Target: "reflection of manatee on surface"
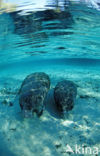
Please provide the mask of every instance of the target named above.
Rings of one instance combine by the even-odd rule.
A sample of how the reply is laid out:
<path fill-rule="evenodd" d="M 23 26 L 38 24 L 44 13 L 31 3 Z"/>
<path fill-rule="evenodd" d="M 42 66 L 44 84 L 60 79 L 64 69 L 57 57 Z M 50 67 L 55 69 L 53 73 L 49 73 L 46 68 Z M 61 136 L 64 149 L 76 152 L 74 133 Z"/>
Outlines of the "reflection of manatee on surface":
<path fill-rule="evenodd" d="M 20 97 L 19 95 L 19 100 L 20 106 L 23 112 L 25 117 L 27 117 L 31 115 L 32 115 L 33 112 L 37 113 L 38 117 L 39 116 L 42 114 L 44 107 L 44 100 L 48 91 L 50 87 L 50 80 L 48 75 L 42 72 L 36 72 L 38 73 L 34 73 L 27 76 L 23 82 L 19 93 Z"/>
<path fill-rule="evenodd" d="M 53 21 L 56 20 L 54 21 L 58 20 L 60 22 L 59 24 L 55 22 L 56 24 L 55 26 L 59 28 L 59 29 L 68 28 L 68 26 L 72 25 L 73 23 L 73 19 L 72 15 L 67 7 L 67 10 L 62 11 L 58 11 L 54 9 L 48 9 L 41 11 L 31 12 L 28 14 L 23 15 L 23 16 L 19 14 L 21 12 L 14 12 L 10 13 L 11 17 L 13 18 L 15 29 L 15 33 L 17 34 L 24 35 L 26 34 L 30 36 L 30 37 L 32 36 L 36 38 L 35 33 L 40 34 L 41 34 L 41 38 L 43 36 L 44 40 L 46 36 L 47 39 L 47 33 L 43 31 L 45 29 L 44 25 L 47 24 L 43 22 L 47 22 L 48 25 L 48 21 L 51 21 L 52 23 L 52 27 L 54 23 Z"/>
<path fill-rule="evenodd" d="M 75 84 L 71 81 L 67 80 L 64 80 L 60 82 L 59 81 L 54 90 L 54 96 L 55 102 L 59 111 L 63 114 L 71 110 L 72 110 L 72 109 L 74 105 L 75 100 L 77 93 L 77 89 Z"/>

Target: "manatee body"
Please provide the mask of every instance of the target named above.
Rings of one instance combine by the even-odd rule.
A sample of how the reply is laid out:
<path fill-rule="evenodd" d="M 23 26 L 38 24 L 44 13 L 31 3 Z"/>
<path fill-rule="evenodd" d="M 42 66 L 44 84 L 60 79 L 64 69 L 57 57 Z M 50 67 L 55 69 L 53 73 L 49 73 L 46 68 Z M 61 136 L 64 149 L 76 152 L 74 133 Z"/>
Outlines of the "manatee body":
<path fill-rule="evenodd" d="M 27 117 L 31 116 L 33 112 L 36 112 L 39 117 L 42 114 L 44 106 L 44 100 L 48 91 L 50 87 L 50 80 L 48 75 L 42 72 L 37 72 L 32 74 L 31 74 L 26 77 L 23 82 L 20 89 L 19 94 L 19 100 L 20 106 L 23 112 L 25 117 Z"/>
<path fill-rule="evenodd" d="M 77 94 L 77 90 L 76 83 L 75 85 L 72 81 L 66 80 L 64 80 L 60 82 L 59 81 L 54 90 L 54 97 L 56 105 L 58 110 L 63 114 L 71 110 L 72 110 L 73 106 L 74 106 L 74 102 Z"/>

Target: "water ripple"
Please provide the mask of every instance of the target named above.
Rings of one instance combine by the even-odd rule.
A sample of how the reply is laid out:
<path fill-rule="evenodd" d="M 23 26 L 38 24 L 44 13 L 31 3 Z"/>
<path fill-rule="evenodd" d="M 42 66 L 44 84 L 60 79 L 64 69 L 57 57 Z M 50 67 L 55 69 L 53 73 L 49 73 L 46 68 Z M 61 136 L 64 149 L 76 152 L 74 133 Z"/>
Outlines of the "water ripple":
<path fill-rule="evenodd" d="M 15 61 L 22 58 L 26 58 L 30 56 L 38 55 L 40 57 L 46 57 L 46 58 L 55 56 L 56 57 L 60 58 L 65 57 L 71 58 L 72 57 L 80 58 L 84 57 L 89 58 L 100 58 L 100 50 L 99 52 L 100 46 L 99 42 L 100 34 L 100 23 L 97 21 L 100 21 L 100 13 L 99 11 L 92 8 L 90 8 L 82 4 L 77 3 L 77 5 L 74 3 L 73 5 L 69 4 L 65 4 L 61 3 L 57 6 L 54 4 L 49 4 L 52 8 L 50 9 L 46 8 L 46 4 L 44 10 L 35 11 L 28 11 L 27 14 L 22 15 L 21 12 L 22 12 L 21 7 L 25 8 L 26 7 L 31 5 L 32 6 L 36 5 L 27 1 L 23 2 L 25 3 L 20 3 L 20 7 L 19 11 L 15 11 L 10 13 L 4 13 L 0 15 L 0 52 L 1 62 Z M 62 7 L 63 5 L 66 9 L 61 9 Z"/>

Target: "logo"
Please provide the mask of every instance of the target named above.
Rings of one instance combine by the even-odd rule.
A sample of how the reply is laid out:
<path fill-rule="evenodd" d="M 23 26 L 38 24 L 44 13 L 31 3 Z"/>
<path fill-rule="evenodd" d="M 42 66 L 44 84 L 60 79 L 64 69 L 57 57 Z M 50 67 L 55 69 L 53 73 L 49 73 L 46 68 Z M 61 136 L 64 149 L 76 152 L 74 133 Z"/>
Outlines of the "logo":
<path fill-rule="evenodd" d="M 83 154 L 92 155 L 96 155 L 97 154 L 98 155 L 99 154 L 99 150 L 98 147 L 93 147 L 95 146 L 91 147 L 83 145 L 81 146 L 76 144 L 76 146 L 75 144 L 73 148 L 69 145 L 67 143 L 66 148 L 66 152 L 65 150 L 66 153 L 79 154 Z"/>

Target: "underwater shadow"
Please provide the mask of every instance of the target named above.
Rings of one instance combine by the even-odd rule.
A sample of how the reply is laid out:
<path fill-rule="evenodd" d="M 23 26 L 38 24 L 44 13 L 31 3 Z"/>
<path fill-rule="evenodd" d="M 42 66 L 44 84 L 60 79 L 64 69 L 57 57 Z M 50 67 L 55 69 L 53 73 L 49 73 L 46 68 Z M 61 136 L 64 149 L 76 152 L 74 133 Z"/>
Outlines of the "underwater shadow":
<path fill-rule="evenodd" d="M 2 136 L 0 132 L 0 141 L 1 139 L 0 146 L 0 156 L 18 156 L 16 155 L 9 150 L 8 146 L 7 146 L 5 141 L 4 140 L 3 136 Z"/>
<path fill-rule="evenodd" d="M 54 96 L 54 89 L 50 89 L 50 91 L 49 91 L 45 100 L 45 107 L 47 111 L 48 111 L 50 115 L 58 119 L 61 119 L 62 117 L 60 112 L 59 112 L 55 103 Z"/>

